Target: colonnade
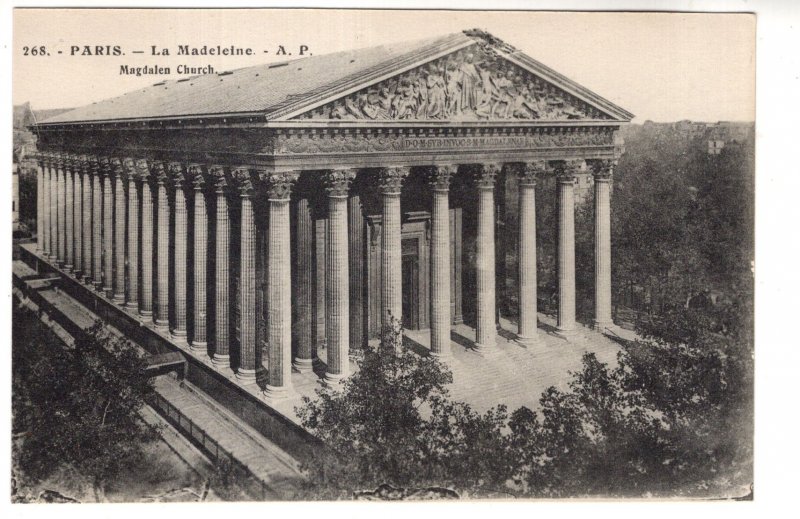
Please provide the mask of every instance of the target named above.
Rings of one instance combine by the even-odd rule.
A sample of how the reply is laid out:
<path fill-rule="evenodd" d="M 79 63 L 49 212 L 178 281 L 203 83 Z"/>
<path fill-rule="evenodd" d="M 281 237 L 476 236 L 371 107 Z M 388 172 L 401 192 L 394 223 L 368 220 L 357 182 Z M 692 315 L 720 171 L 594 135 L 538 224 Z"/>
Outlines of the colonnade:
<path fill-rule="evenodd" d="M 245 384 L 254 382 L 261 367 L 256 339 L 256 234 L 254 197 L 265 195 L 268 216 L 266 258 L 266 334 L 269 347 L 266 397 L 274 400 L 292 393 L 291 369 L 308 370 L 316 359 L 306 343 L 311 337 L 308 314 L 312 305 L 310 292 L 292 295 L 292 225 L 296 225 L 299 253 L 310 249 L 304 238 L 314 232 L 307 199 L 298 201 L 296 222 L 290 216 L 290 199 L 299 171 L 265 171 L 249 167 L 45 153 L 40 155 L 38 248 L 43 256 L 99 291 L 115 303 L 137 312 L 139 316 L 201 354 L 210 350 L 212 364 L 223 370 L 231 365 L 234 328 L 238 331 L 236 376 Z M 526 163 L 446 164 L 424 168 L 431 191 L 431 267 L 430 318 L 431 353 L 445 359 L 451 356 L 449 199 L 451 179 L 461 172 L 472 175 L 477 196 L 476 351 L 489 355 L 496 349 L 495 224 L 495 183 L 501 169 L 519 176 L 519 341 L 526 345 L 538 341 L 535 202 L 536 178 L 554 170 L 558 187 L 558 269 L 559 291 L 558 334 L 568 338 L 576 334 L 575 307 L 574 175 L 584 161 L 535 161 Z M 333 385 L 349 374 L 350 333 L 361 335 L 362 319 L 350 319 L 361 303 L 350 292 L 352 244 L 348 232 L 360 204 L 349 188 L 357 169 L 329 169 L 320 173 L 326 194 L 328 226 L 325 255 L 325 334 L 327 349 L 325 381 Z M 382 200 L 381 283 L 382 321 L 402 317 L 401 192 L 409 167 L 382 168 L 375 180 Z M 601 329 L 611 325 L 610 285 L 610 161 L 594 161 L 595 191 L 595 325 Z M 314 274 L 308 257 L 299 259 L 296 269 L 300 283 L 310 283 Z M 296 356 L 292 357 L 293 302 L 301 323 Z M 231 269 L 238 271 L 238 291 L 230 293 Z M 239 209 L 237 220 L 230 217 L 233 204 Z M 191 298 L 186 276 L 191 272 Z M 208 272 L 207 260 L 213 263 L 213 273 Z"/>

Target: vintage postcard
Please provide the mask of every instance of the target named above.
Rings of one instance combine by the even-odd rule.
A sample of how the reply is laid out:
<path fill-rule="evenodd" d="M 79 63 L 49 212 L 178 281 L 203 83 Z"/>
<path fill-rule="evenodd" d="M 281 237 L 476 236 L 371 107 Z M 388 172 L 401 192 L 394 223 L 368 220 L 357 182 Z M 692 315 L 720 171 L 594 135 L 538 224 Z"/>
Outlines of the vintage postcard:
<path fill-rule="evenodd" d="M 694 13 L 257 9 L 17 9 L 13 10 L 13 336 L 11 501 L 15 503 L 527 499 L 753 499 L 755 15 Z"/>

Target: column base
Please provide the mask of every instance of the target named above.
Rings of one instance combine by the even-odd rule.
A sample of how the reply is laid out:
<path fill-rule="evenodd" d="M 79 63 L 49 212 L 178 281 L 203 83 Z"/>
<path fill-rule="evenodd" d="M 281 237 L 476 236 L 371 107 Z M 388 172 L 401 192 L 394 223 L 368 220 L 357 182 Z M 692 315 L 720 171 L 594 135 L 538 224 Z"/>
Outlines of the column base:
<path fill-rule="evenodd" d="M 543 342 L 537 333 L 536 335 L 532 336 L 522 336 L 518 335 L 515 342 L 522 346 L 527 348 L 539 345 Z"/>
<path fill-rule="evenodd" d="M 111 287 L 105 286 L 103 287 L 102 288 L 102 292 L 104 296 L 108 299 L 112 299 L 113 297 L 113 288 Z"/>
<path fill-rule="evenodd" d="M 337 374 L 326 372 L 322 380 L 322 384 L 328 387 L 334 388 L 338 388 L 347 376 L 347 374 Z"/>
<path fill-rule="evenodd" d="M 91 283 L 95 291 L 102 292 L 103 289 L 102 284 L 100 281 L 94 281 L 94 279 Z"/>
<path fill-rule="evenodd" d="M 491 355 L 497 353 L 497 349 L 496 342 L 488 343 L 483 343 L 475 342 L 473 348 L 475 352 L 482 356 Z"/>
<path fill-rule="evenodd" d="M 556 336 L 568 341 L 573 341 L 578 338 L 581 334 L 577 329 L 573 328 L 567 329 L 557 329 L 554 333 Z"/>
<path fill-rule="evenodd" d="M 191 350 L 198 352 L 202 352 L 207 350 L 208 343 L 205 341 L 198 341 L 192 340 L 189 344 Z"/>
<path fill-rule="evenodd" d="M 454 357 L 451 348 L 447 347 L 444 351 L 438 352 L 431 351 L 430 355 L 436 358 L 442 362 L 447 362 Z"/>
<path fill-rule="evenodd" d="M 300 373 L 305 373 L 313 371 L 314 365 L 320 361 L 316 358 L 312 359 L 298 358 L 297 357 L 292 361 L 292 366 L 294 370 Z"/>
<path fill-rule="evenodd" d="M 184 342 L 185 342 L 187 338 L 187 334 L 186 330 L 182 330 L 174 329 L 170 331 L 170 335 L 172 339 L 177 341 Z"/>
<path fill-rule="evenodd" d="M 156 318 L 154 322 L 155 327 L 162 330 L 168 330 L 169 326 L 169 321 Z"/>
<path fill-rule="evenodd" d="M 125 298 L 124 294 L 113 294 L 112 299 L 113 302 L 118 305 L 122 306 L 125 302 Z"/>
<path fill-rule="evenodd" d="M 613 331 L 616 327 L 615 323 L 611 320 L 603 320 L 601 321 L 595 320 L 593 324 L 593 329 L 601 333 L 606 330 L 611 330 Z"/>
<path fill-rule="evenodd" d="M 236 372 L 235 376 L 240 383 L 244 385 L 248 385 L 256 383 L 257 379 L 257 370 L 251 369 L 239 368 Z"/>
<path fill-rule="evenodd" d="M 138 302 L 136 301 L 129 301 L 125 302 L 124 307 L 130 310 L 135 311 L 138 309 Z"/>
<path fill-rule="evenodd" d="M 225 355 L 214 353 L 212 356 L 212 364 L 218 369 L 225 369 L 230 367 L 230 355 Z"/>
<path fill-rule="evenodd" d="M 275 386 L 267 384 L 263 392 L 263 397 L 268 402 L 273 402 L 290 398 L 296 394 L 292 386 L 291 385 Z"/>
<path fill-rule="evenodd" d="M 152 311 L 150 310 L 145 310 L 139 309 L 138 314 L 143 318 L 147 318 L 152 317 Z"/>
<path fill-rule="evenodd" d="M 64 264 L 63 266 L 63 270 L 68 274 L 72 274 L 73 267 L 69 264 Z"/>

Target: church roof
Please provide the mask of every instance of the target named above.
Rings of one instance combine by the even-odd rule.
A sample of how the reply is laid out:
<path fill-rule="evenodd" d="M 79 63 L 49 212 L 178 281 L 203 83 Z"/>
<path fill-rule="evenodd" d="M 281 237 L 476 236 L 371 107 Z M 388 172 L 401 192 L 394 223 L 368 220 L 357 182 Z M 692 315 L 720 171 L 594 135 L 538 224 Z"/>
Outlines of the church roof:
<path fill-rule="evenodd" d="M 475 30 L 460 32 L 428 39 L 307 57 L 279 63 L 272 63 L 211 74 L 166 81 L 57 115 L 38 124 L 44 126 L 53 124 L 104 123 L 128 121 L 253 115 L 275 120 L 301 109 L 351 92 L 363 86 L 480 42 L 489 44 L 515 56 L 521 64 L 561 88 L 570 91 L 617 120 L 631 120 L 632 114 L 589 91 L 485 32 Z"/>

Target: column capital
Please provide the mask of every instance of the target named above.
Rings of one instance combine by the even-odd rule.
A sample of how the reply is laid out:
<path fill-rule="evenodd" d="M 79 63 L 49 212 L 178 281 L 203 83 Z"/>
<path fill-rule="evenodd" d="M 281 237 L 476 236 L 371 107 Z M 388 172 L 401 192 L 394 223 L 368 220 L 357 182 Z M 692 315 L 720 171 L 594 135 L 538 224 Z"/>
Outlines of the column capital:
<path fill-rule="evenodd" d="M 323 178 L 325 187 L 329 197 L 348 197 L 349 185 L 355 177 L 355 170 L 351 169 L 335 169 L 326 171 Z"/>
<path fill-rule="evenodd" d="M 119 158 L 115 157 L 108 158 L 108 167 L 109 173 L 115 176 L 119 176 L 123 171 L 123 166 L 122 162 Z"/>
<path fill-rule="evenodd" d="M 498 163 L 486 163 L 477 165 L 474 170 L 474 179 L 476 184 L 479 189 L 494 189 L 496 178 L 502 168 L 502 164 Z"/>
<path fill-rule="evenodd" d="M 434 191 L 448 191 L 449 189 L 452 176 L 457 173 L 458 165 L 439 165 L 431 166 L 428 171 L 428 175 L 427 179 L 429 183 Z"/>
<path fill-rule="evenodd" d="M 137 167 L 135 161 L 129 157 L 125 157 L 121 159 L 122 168 L 121 169 L 122 173 L 121 173 L 123 180 L 128 181 L 135 181 L 138 176 L 138 172 Z"/>
<path fill-rule="evenodd" d="M 80 172 L 80 156 L 73 154 L 68 154 L 64 160 L 64 168 L 74 173 L 76 172 Z"/>
<path fill-rule="evenodd" d="M 517 171 L 520 185 L 527 186 L 535 186 L 538 176 L 542 175 L 546 172 L 547 166 L 546 162 L 542 160 L 534 161 L 519 164 Z"/>
<path fill-rule="evenodd" d="M 214 187 L 215 192 L 218 194 L 225 194 L 227 188 L 229 184 L 228 180 L 226 176 L 224 167 L 220 165 L 211 165 L 207 168 L 208 170 L 209 178 Z"/>
<path fill-rule="evenodd" d="M 169 177 L 165 165 L 160 161 L 149 161 L 150 174 L 151 174 L 150 178 L 152 183 L 159 185 L 168 185 Z"/>
<path fill-rule="evenodd" d="M 85 157 L 84 166 L 84 170 L 91 174 L 95 175 L 99 174 L 100 170 L 100 163 L 98 157 L 93 155 L 89 155 Z"/>
<path fill-rule="evenodd" d="M 272 171 L 270 172 L 261 172 L 260 177 L 266 186 L 268 199 L 272 201 L 285 200 L 289 200 L 291 192 L 292 185 L 296 182 L 299 177 L 299 171 Z"/>
<path fill-rule="evenodd" d="M 613 170 L 616 165 L 616 160 L 596 160 L 591 163 L 591 167 L 595 181 L 610 181 L 613 174 Z"/>
<path fill-rule="evenodd" d="M 171 187 L 177 190 L 182 190 L 186 185 L 189 178 L 184 164 L 176 161 L 172 161 L 167 164 L 167 166 L 169 173 Z"/>
<path fill-rule="evenodd" d="M 402 184 L 405 179 L 409 174 L 410 168 L 406 167 L 388 167 L 386 168 L 381 168 L 378 179 L 380 192 L 385 195 L 400 195 Z"/>
<path fill-rule="evenodd" d="M 189 163 L 186 168 L 188 180 L 196 191 L 202 191 L 207 184 L 207 181 L 203 165 L 196 163 Z"/>
<path fill-rule="evenodd" d="M 566 183 L 574 183 L 576 175 L 584 164 L 584 160 L 565 160 L 563 161 L 555 161 L 552 167 L 559 182 Z"/>
<path fill-rule="evenodd" d="M 133 161 L 135 166 L 135 173 L 137 178 L 143 182 L 148 182 L 151 178 L 150 163 L 145 159 L 137 159 Z"/>
<path fill-rule="evenodd" d="M 236 187 L 239 193 L 242 198 L 251 197 L 254 192 L 254 188 L 252 180 L 250 168 L 246 166 L 240 166 L 233 169 L 231 173 Z"/>

